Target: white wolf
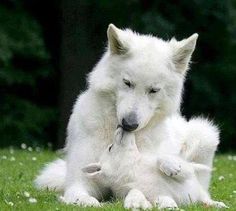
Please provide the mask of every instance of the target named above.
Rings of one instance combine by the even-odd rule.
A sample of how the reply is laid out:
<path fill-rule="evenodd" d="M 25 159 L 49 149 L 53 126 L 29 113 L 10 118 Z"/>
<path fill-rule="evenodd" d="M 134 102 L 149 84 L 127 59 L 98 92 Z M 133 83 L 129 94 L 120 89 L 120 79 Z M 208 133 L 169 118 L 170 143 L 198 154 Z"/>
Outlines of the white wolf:
<path fill-rule="evenodd" d="M 135 135 L 131 132 L 125 132 L 122 128 L 118 128 L 115 135 L 113 143 L 105 150 L 101 157 L 99 162 L 90 164 L 83 168 L 83 170 L 86 174 L 86 176 L 96 183 L 106 187 L 110 187 L 114 195 L 118 198 L 124 199 L 124 207 L 130 209 L 139 209 L 137 208 L 148 209 L 153 207 L 151 206 L 156 206 L 161 209 L 166 208 L 178 208 L 178 205 L 185 205 L 197 202 L 201 202 L 208 206 L 213 206 L 219 208 L 224 207 L 224 208 L 228 207 L 222 202 L 213 201 L 206 190 L 205 191 L 196 176 L 196 173 L 204 171 L 209 172 L 210 168 L 205 165 L 193 163 L 185 161 L 177 156 L 175 158 L 181 166 L 181 170 L 178 174 L 171 178 L 162 173 L 157 167 L 160 163 L 155 158 L 154 160 L 140 154 L 135 142 Z M 159 166 L 160 170 L 163 166 Z"/>
<path fill-rule="evenodd" d="M 106 188 L 89 181 L 84 175 L 81 168 L 92 162 L 97 162 L 105 149 L 112 141 L 117 125 L 121 125 L 125 130 L 135 132 L 137 147 L 142 154 L 155 158 L 159 157 L 162 164 L 161 170 L 170 176 L 176 174 L 180 171 L 180 164 L 173 159 L 170 155 L 179 155 L 188 161 L 207 165 L 211 168 L 215 151 L 219 142 L 219 133 L 217 128 L 205 119 L 198 118 L 187 121 L 179 115 L 183 85 L 192 53 L 193 53 L 198 35 L 195 34 L 181 41 L 173 39 L 167 41 L 148 35 L 141 35 L 128 29 L 122 30 L 110 24 L 108 28 L 108 49 L 88 77 L 89 86 L 87 90 L 79 96 L 74 106 L 67 130 L 66 159 L 56 161 L 48 165 L 36 179 L 36 183 L 39 188 L 50 188 L 64 191 L 64 202 L 69 203 L 75 203 L 86 206 L 100 206 L 99 200 L 108 192 Z M 208 190 L 211 173 L 207 172 L 201 172 L 197 176 L 204 189 Z"/>

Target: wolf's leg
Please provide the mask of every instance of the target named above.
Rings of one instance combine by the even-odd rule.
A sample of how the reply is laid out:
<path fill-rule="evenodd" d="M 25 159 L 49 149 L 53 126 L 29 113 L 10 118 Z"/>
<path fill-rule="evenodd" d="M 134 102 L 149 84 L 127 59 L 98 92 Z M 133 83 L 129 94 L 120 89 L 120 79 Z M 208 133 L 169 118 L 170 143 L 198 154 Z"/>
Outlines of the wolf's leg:
<path fill-rule="evenodd" d="M 94 183 L 89 182 L 81 170 L 84 166 L 91 162 L 95 162 L 94 161 L 95 158 L 91 148 L 88 147 L 83 145 L 83 141 L 80 140 L 80 141 L 79 145 L 74 143 L 72 148 L 68 148 L 67 160 L 66 158 L 67 164 L 67 168 L 65 188 L 64 196 L 62 197 L 62 201 L 69 204 L 77 204 L 83 206 L 100 206 L 100 204 L 97 199 L 99 197 L 99 193 L 100 193 L 99 187 L 96 187 Z M 86 140 L 89 141 L 91 140 Z"/>
<path fill-rule="evenodd" d="M 207 120 L 206 119 L 198 118 L 194 118 L 196 119 L 192 119 L 187 123 L 186 130 L 185 142 L 181 152 L 184 158 L 189 161 L 206 165 L 211 168 L 212 168 L 213 160 L 215 153 L 216 150 L 219 143 L 219 132 L 217 127 Z M 200 171 L 197 175 L 199 181 L 202 185 L 205 190 L 208 190 L 211 177 L 211 172 L 207 171 Z"/>
<path fill-rule="evenodd" d="M 178 206 L 174 200 L 174 199 L 168 196 L 160 196 L 156 199 L 155 203 L 158 208 L 161 209 L 169 208 L 172 209 L 178 208 Z"/>
<path fill-rule="evenodd" d="M 213 207 L 218 208 L 229 208 L 228 206 L 223 203 L 224 202 L 216 201 L 212 200 L 210 196 L 207 192 L 208 191 L 206 191 L 201 188 L 200 200 L 198 200 L 204 204 L 204 205 Z"/>
<path fill-rule="evenodd" d="M 125 198 L 124 203 L 124 207 L 127 209 L 141 209 L 145 210 L 147 209 L 151 209 L 152 207 L 151 203 L 147 200 L 143 193 L 137 189 L 131 189 Z"/>
<path fill-rule="evenodd" d="M 77 204 L 81 206 L 92 206 L 96 207 L 100 206 L 100 204 L 98 200 L 94 197 L 90 196 L 87 190 L 86 191 L 86 186 L 84 186 L 79 183 L 74 183 L 67 187 L 63 197 L 61 197 L 61 200 L 66 203 L 69 204 Z"/>

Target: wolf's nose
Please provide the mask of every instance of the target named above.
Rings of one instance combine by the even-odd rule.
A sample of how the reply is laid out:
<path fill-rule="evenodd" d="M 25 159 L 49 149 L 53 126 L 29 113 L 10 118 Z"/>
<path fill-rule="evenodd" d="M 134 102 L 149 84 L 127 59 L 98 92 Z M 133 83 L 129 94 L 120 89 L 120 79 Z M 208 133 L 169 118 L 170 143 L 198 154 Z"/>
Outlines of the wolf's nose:
<path fill-rule="evenodd" d="M 132 131 L 136 129 L 137 129 L 137 128 L 139 125 L 137 121 L 137 117 L 135 113 L 130 113 L 128 116 L 122 119 L 122 126 L 125 131 Z"/>

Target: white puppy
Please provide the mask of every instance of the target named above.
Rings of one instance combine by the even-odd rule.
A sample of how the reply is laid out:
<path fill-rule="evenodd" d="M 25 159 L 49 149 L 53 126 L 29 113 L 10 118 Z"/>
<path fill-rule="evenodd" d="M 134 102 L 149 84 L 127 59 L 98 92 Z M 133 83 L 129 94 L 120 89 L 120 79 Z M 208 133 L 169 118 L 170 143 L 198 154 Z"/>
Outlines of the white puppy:
<path fill-rule="evenodd" d="M 180 205 L 184 205 L 197 202 L 201 202 L 209 206 L 213 206 L 219 208 L 226 208 L 227 206 L 222 202 L 213 201 L 208 194 L 202 187 L 195 174 L 196 172 L 207 171 L 211 170 L 205 165 L 193 163 L 189 163 L 178 157 L 172 157 L 181 165 L 179 174 L 171 175 L 172 178 L 163 173 L 164 169 L 163 163 L 158 160 L 154 160 L 142 155 L 136 146 L 134 133 L 126 132 L 121 128 L 118 128 L 115 135 L 114 142 L 105 151 L 102 155 L 98 163 L 92 163 L 86 166 L 83 170 L 88 178 L 98 184 L 111 188 L 115 196 L 124 199 L 124 204 L 125 208 L 140 208 L 144 209 L 151 208 L 153 204 L 159 208 L 176 208 Z M 163 171 L 160 171 L 155 167 L 159 165 Z"/>

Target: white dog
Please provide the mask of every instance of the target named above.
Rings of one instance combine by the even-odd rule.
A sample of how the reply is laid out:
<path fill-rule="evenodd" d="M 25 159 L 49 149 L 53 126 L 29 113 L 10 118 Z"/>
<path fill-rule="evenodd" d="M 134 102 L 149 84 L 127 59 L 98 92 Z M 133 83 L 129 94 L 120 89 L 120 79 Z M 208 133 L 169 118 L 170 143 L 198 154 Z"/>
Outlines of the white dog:
<path fill-rule="evenodd" d="M 67 133 L 66 160 L 58 160 L 48 165 L 36 179 L 36 183 L 39 188 L 50 188 L 64 191 L 64 202 L 69 203 L 75 203 L 86 206 L 100 206 L 99 200 L 107 194 L 107 188 L 89 181 L 81 170 L 85 165 L 98 161 L 102 153 L 112 141 L 117 125 L 122 125 L 124 130 L 135 132 L 137 146 L 141 154 L 154 158 L 163 154 L 161 170 L 170 176 L 176 174 L 180 171 L 180 164 L 170 156 L 179 155 L 188 161 L 206 165 L 211 168 L 215 151 L 219 142 L 219 133 L 217 128 L 206 120 L 198 118 L 187 121 L 181 117 L 179 113 L 181 101 L 181 96 L 185 77 L 198 35 L 194 34 L 190 37 L 181 41 L 172 40 L 167 41 L 148 35 L 140 35 L 128 29 L 121 30 L 110 24 L 108 28 L 108 49 L 88 77 L 89 86 L 87 90 L 79 96 L 75 104 L 69 121 Z M 204 189 L 208 190 L 211 172 L 201 172 L 197 176 Z"/>
<path fill-rule="evenodd" d="M 159 160 L 151 159 L 149 157 L 141 155 L 136 145 L 134 133 L 124 131 L 120 128 L 118 128 L 115 135 L 113 143 L 105 150 L 101 157 L 99 162 L 90 164 L 83 169 L 89 179 L 90 178 L 93 182 L 106 187 L 111 187 L 113 194 L 117 197 L 125 200 L 124 206 L 129 209 L 132 208 L 136 209 L 140 208 L 145 209 L 152 208 L 152 205 L 157 206 L 161 209 L 166 208 L 178 208 L 178 205 L 185 205 L 197 202 L 201 202 L 208 206 L 213 206 L 219 208 L 227 206 L 222 202 L 213 201 L 210 197 L 206 190 L 203 189 L 197 178 L 195 173 L 203 171 L 209 172 L 211 170 L 206 165 L 187 162 L 177 156 L 174 158 L 181 166 L 181 171 L 176 175 L 171 178 L 160 171 L 163 167 Z M 156 165 L 160 165 L 158 170 Z"/>

